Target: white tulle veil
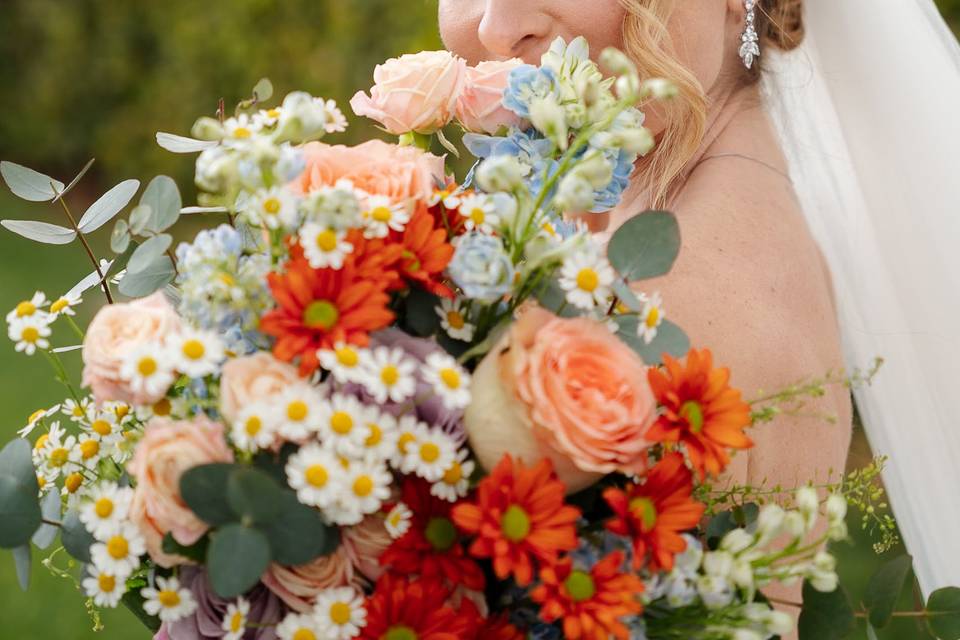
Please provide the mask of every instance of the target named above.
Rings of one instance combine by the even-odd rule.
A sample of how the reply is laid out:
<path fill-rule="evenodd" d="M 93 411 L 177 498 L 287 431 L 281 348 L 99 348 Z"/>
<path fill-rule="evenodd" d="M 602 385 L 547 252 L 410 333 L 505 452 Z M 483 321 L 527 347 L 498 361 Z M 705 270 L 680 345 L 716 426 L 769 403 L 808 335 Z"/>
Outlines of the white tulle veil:
<path fill-rule="evenodd" d="M 960 581 L 960 310 L 960 48 L 931 0 L 806 0 L 807 38 L 800 49 L 787 54 L 765 51 L 764 96 L 781 138 L 802 208 L 832 270 L 847 363 L 851 367 L 868 367 L 877 355 L 886 361 L 872 386 L 856 391 L 856 401 L 874 452 L 891 456 L 884 477 L 892 504 L 924 593 Z"/>

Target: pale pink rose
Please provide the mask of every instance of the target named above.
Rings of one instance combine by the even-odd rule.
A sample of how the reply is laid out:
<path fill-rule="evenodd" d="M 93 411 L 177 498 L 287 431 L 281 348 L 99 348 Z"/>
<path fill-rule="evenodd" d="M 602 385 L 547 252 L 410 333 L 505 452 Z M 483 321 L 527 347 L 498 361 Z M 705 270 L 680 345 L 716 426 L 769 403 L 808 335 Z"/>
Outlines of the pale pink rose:
<path fill-rule="evenodd" d="M 195 544 L 210 527 L 192 512 L 181 497 L 179 485 L 182 474 L 193 467 L 213 463 L 233 461 L 233 455 L 224 438 L 224 429 L 222 425 L 202 416 L 186 421 L 176 421 L 166 418 L 153 418 L 147 425 L 127 469 L 136 482 L 130 517 L 144 536 L 149 554 L 161 566 L 170 567 L 185 560 L 162 552 L 162 539 L 168 531 L 178 543 L 187 546 Z"/>
<path fill-rule="evenodd" d="M 253 403 L 271 400 L 290 387 L 302 383 L 296 367 L 277 359 L 268 352 L 258 352 L 252 355 L 231 359 L 223 366 L 220 384 L 220 413 L 229 423 L 237 420 L 243 408 Z"/>
<path fill-rule="evenodd" d="M 365 517 L 360 524 L 342 529 L 342 545 L 347 548 L 357 571 L 371 582 L 376 582 L 384 571 L 379 562 L 380 557 L 393 542 L 391 537 L 385 526 L 385 517 L 381 514 L 375 514 Z"/>
<path fill-rule="evenodd" d="M 100 309 L 88 327 L 83 344 L 82 355 L 83 362 L 82 385 L 90 387 L 97 402 L 113 400 L 136 404 L 151 404 L 159 399 L 133 393 L 128 384 L 120 378 L 120 372 L 124 358 L 131 350 L 149 343 L 160 343 L 168 336 L 180 330 L 182 324 L 177 314 L 160 291 L 148 297 L 125 303 L 111 304 Z"/>
<path fill-rule="evenodd" d="M 507 86 L 510 73 L 515 68 L 524 64 L 522 60 L 515 58 L 507 61 L 487 61 L 479 63 L 476 67 L 468 67 L 466 73 L 466 81 L 456 107 L 456 118 L 468 131 L 479 133 L 496 134 L 501 127 L 521 126 L 522 120 L 517 114 L 503 106 L 502 99 Z"/>
<path fill-rule="evenodd" d="M 473 400 L 464 418 L 472 447 L 484 468 L 491 469 L 507 451 L 529 464 L 545 457 L 551 459 L 560 479 L 566 483 L 569 492 L 579 491 L 610 472 L 641 473 L 646 469 L 647 449 L 651 444 L 642 437 L 656 417 L 656 402 L 647 380 L 645 364 L 628 346 L 613 335 L 603 323 L 585 318 L 563 319 L 535 306 L 523 312 L 498 347 L 488 354 L 472 377 Z"/>
<path fill-rule="evenodd" d="M 334 185 L 341 179 L 349 180 L 354 186 L 370 194 L 387 196 L 395 202 L 402 202 L 412 199 L 426 199 L 432 195 L 437 184 L 445 184 L 444 159 L 414 147 L 393 145 L 379 140 L 371 140 L 354 147 L 313 142 L 303 146 L 306 165 L 304 172 L 289 185 L 294 191 L 303 194 L 321 187 Z"/>
<path fill-rule="evenodd" d="M 320 556 L 308 564 L 295 567 L 289 567 L 272 563 L 261 577 L 261 581 L 290 608 L 300 613 L 305 613 L 311 610 L 318 594 L 326 589 L 345 586 L 362 587 L 360 580 L 355 574 L 353 564 L 347 548 L 342 545 L 329 556 Z"/>
<path fill-rule="evenodd" d="M 457 101 L 463 86 L 467 68 L 466 61 L 446 51 L 427 51 L 391 59 L 375 67 L 374 76 L 375 85 L 371 88 L 369 96 L 361 91 L 356 93 L 350 103 L 355 113 L 377 121 L 389 132 L 395 135 L 402 135 L 411 132 L 431 134 L 446 125 L 452 120 Z"/>

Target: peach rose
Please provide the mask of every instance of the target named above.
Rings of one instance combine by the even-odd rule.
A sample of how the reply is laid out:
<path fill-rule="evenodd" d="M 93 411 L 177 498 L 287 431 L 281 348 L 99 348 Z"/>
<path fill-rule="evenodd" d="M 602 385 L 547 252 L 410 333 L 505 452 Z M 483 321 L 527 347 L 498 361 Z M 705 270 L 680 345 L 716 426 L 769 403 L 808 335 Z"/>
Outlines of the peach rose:
<path fill-rule="evenodd" d="M 354 566 L 359 573 L 372 582 L 376 582 L 383 573 L 379 560 L 381 556 L 394 541 L 385 527 L 385 517 L 380 514 L 374 514 L 366 517 L 360 524 L 342 529 L 342 545 L 348 549 L 353 560 Z"/>
<path fill-rule="evenodd" d="M 196 466 L 212 463 L 233 461 L 233 454 L 226 444 L 223 426 L 201 416 L 188 421 L 176 421 L 166 418 L 154 418 L 147 425 L 143 437 L 137 444 L 133 458 L 128 465 L 128 471 L 136 480 L 130 518 L 144 535 L 149 555 L 164 568 L 184 562 L 181 558 L 162 552 L 162 539 L 168 531 L 176 541 L 185 546 L 192 545 L 202 537 L 209 527 L 192 512 L 182 499 L 179 488 L 180 478 L 184 472 Z"/>
<path fill-rule="evenodd" d="M 168 336 L 180 330 L 182 322 L 161 291 L 146 298 L 106 306 L 100 309 L 89 325 L 83 344 L 82 357 L 84 364 L 82 384 L 90 387 L 97 402 L 115 400 L 137 404 L 149 404 L 157 399 L 138 397 L 119 376 L 124 357 L 132 350 L 147 343 L 160 343 Z"/>
<path fill-rule="evenodd" d="M 517 320 L 499 346 L 490 352 L 475 372 L 472 385 L 473 400 L 464 417 L 472 448 L 483 466 L 490 470 L 507 451 L 531 464 L 544 457 L 551 458 L 558 475 L 570 493 L 585 488 L 609 472 L 642 473 L 646 467 L 646 453 L 650 443 L 642 437 L 656 417 L 656 401 L 649 386 L 644 362 L 603 324 L 587 318 L 561 319 L 538 307 L 531 307 Z"/>
<path fill-rule="evenodd" d="M 523 121 L 517 114 L 503 106 L 502 101 L 503 95 L 508 85 L 509 74 L 515 68 L 524 64 L 522 60 L 516 58 L 506 61 L 484 61 L 473 67 L 467 67 L 465 84 L 456 106 L 456 117 L 466 130 L 477 133 L 496 134 L 500 127 L 519 126 Z"/>
<path fill-rule="evenodd" d="M 467 66 L 465 61 L 447 51 L 427 51 L 390 59 L 375 68 L 374 75 L 375 85 L 371 88 L 369 96 L 361 91 L 356 93 L 350 103 L 355 113 L 376 120 L 389 132 L 395 135 L 402 135 L 411 132 L 431 134 L 451 121 L 459 95 L 463 87 Z"/>
<path fill-rule="evenodd" d="M 342 545 L 330 556 L 320 556 L 308 564 L 295 567 L 289 567 L 273 563 L 267 569 L 261 578 L 262 582 L 288 606 L 299 613 L 305 613 L 311 610 L 318 594 L 326 589 L 347 586 L 362 587 L 361 583 L 355 574 L 352 561 L 347 548 Z"/>
<path fill-rule="evenodd" d="M 240 357 L 229 360 L 223 367 L 220 384 L 220 412 L 224 419 L 231 423 L 238 419 L 243 407 L 256 402 L 265 401 L 281 393 L 289 387 L 302 383 L 296 367 L 277 359 L 268 352 L 258 352 L 253 355 Z"/>
<path fill-rule="evenodd" d="M 291 183 L 292 190 L 302 194 L 324 186 L 332 186 L 342 179 L 348 179 L 356 187 L 374 195 L 384 195 L 396 202 L 427 198 L 432 194 L 437 183 L 445 184 L 443 159 L 414 147 L 403 147 L 378 140 L 372 140 L 354 147 L 339 145 L 333 146 L 317 142 L 309 143 L 303 147 L 306 164 L 304 172 Z"/>

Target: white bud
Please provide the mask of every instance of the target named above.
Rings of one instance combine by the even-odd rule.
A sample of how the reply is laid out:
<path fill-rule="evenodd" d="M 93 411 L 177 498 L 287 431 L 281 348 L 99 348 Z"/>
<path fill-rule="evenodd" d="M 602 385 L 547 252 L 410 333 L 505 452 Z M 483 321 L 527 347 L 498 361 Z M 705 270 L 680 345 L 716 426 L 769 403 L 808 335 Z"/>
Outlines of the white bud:
<path fill-rule="evenodd" d="M 782 636 L 791 633 L 794 629 L 795 625 L 793 617 L 786 613 L 781 611 L 771 610 L 767 616 L 765 622 L 767 632 L 776 635 Z"/>
<path fill-rule="evenodd" d="M 807 579 L 813 588 L 819 592 L 828 593 L 835 591 L 839 583 L 839 578 L 835 572 L 815 572 L 808 576 Z"/>
<path fill-rule="evenodd" d="M 763 636 L 756 631 L 749 629 L 737 629 L 733 631 L 732 640 L 763 640 Z"/>
<path fill-rule="evenodd" d="M 675 569 L 680 572 L 691 576 L 696 574 L 700 567 L 703 556 L 703 549 L 700 541 L 688 534 L 683 534 L 683 537 L 687 544 L 686 549 L 681 553 L 675 556 Z"/>
<path fill-rule="evenodd" d="M 754 542 L 754 536 L 748 533 L 746 530 L 738 528 L 730 531 L 724 536 L 720 544 L 721 549 L 736 555 L 750 547 Z"/>
<path fill-rule="evenodd" d="M 612 47 L 604 49 L 601 53 L 600 58 L 601 65 L 613 73 L 619 75 L 637 75 L 637 68 L 631 59 L 621 51 Z"/>
<path fill-rule="evenodd" d="M 685 607 L 693 603 L 697 596 L 697 590 L 693 582 L 682 576 L 673 572 L 666 588 L 666 596 L 668 605 L 673 608 L 680 608 Z"/>
<path fill-rule="evenodd" d="M 220 140 L 224 137 L 225 133 L 224 127 L 219 120 L 205 116 L 198 119 L 194 124 L 191 130 L 192 136 L 198 139 L 207 141 Z"/>
<path fill-rule="evenodd" d="M 838 520 L 829 524 L 827 535 L 831 540 L 838 541 L 846 539 L 848 536 L 848 529 L 845 520 Z"/>
<path fill-rule="evenodd" d="M 826 511 L 828 519 L 832 522 L 844 520 L 846 516 L 848 507 L 846 499 L 842 496 L 838 494 L 833 494 L 826 500 Z"/>
<path fill-rule="evenodd" d="M 813 567 L 818 570 L 823 571 L 835 571 L 836 567 L 836 560 L 834 556 L 825 551 L 819 551 L 815 556 L 813 562 Z"/>
<path fill-rule="evenodd" d="M 640 127 L 633 129 L 626 129 L 618 132 L 615 136 L 618 146 L 629 153 L 635 153 L 641 156 L 648 154 L 655 146 L 655 139 L 650 130 L 645 127 Z"/>
<path fill-rule="evenodd" d="M 516 157 L 503 155 L 491 157 L 483 161 L 476 170 L 476 178 L 478 185 L 485 191 L 489 193 L 500 191 L 513 191 L 521 185 L 523 181 L 524 169 Z"/>
<path fill-rule="evenodd" d="M 812 512 L 817 512 L 819 508 L 819 498 L 815 489 L 811 487 L 803 487 L 797 490 L 795 499 L 797 507 L 806 515 Z"/>
<path fill-rule="evenodd" d="M 710 609 L 716 609 L 728 606 L 732 601 L 734 596 L 732 588 L 730 584 L 725 578 L 712 575 L 706 575 L 700 577 L 697 582 L 697 590 L 705 606 Z"/>
<path fill-rule="evenodd" d="M 791 511 L 786 513 L 783 524 L 783 530 L 793 538 L 800 538 L 804 536 L 807 530 L 806 527 L 806 521 L 800 513 L 795 511 Z"/>
<path fill-rule="evenodd" d="M 618 96 L 622 99 L 630 99 L 635 100 L 639 98 L 640 92 L 640 82 L 638 76 L 634 75 L 623 75 L 618 77 L 615 83 L 615 89 Z"/>
<path fill-rule="evenodd" d="M 729 577 L 732 582 L 743 589 L 752 589 L 754 585 L 754 577 L 752 565 L 748 562 L 739 560 L 735 562 Z"/>
<path fill-rule="evenodd" d="M 594 189 L 590 182 L 576 173 L 569 173 L 561 181 L 553 203 L 563 212 L 577 212 L 586 211 L 592 208 L 595 202 L 594 195 Z"/>
<path fill-rule="evenodd" d="M 715 551 L 706 553 L 703 560 L 703 568 L 706 573 L 713 576 L 725 577 L 729 574 L 733 567 L 733 558 L 731 554 L 725 551 Z"/>
<path fill-rule="evenodd" d="M 786 512 L 779 505 L 773 504 L 769 504 L 762 508 L 758 517 L 757 522 L 758 530 L 764 538 L 769 539 L 775 538 L 780 532 L 783 525 Z"/>
<path fill-rule="evenodd" d="M 588 181 L 594 189 L 601 189 L 607 186 L 613 178 L 613 168 L 610 163 L 599 150 L 593 149 L 586 153 L 577 163 L 572 172 Z"/>
<path fill-rule="evenodd" d="M 653 78 L 644 81 L 641 87 L 641 92 L 644 97 L 648 96 L 657 99 L 671 99 L 679 95 L 679 90 L 676 84 L 664 78 Z"/>
<path fill-rule="evenodd" d="M 531 124 L 547 138 L 562 150 L 566 150 L 569 142 L 568 138 L 569 132 L 565 110 L 553 96 L 530 99 L 529 111 Z"/>

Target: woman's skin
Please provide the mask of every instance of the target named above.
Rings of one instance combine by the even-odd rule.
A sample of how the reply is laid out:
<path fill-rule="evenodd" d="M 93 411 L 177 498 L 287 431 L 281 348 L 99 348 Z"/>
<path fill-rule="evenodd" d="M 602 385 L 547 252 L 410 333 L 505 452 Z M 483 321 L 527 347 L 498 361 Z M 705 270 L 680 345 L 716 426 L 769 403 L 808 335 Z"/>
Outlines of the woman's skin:
<path fill-rule="evenodd" d="M 669 207 L 679 218 L 683 239 L 682 251 L 670 275 L 641 283 L 645 291 L 662 291 L 666 314 L 686 330 L 694 346 L 711 348 L 716 363 L 732 368 L 732 382 L 750 399 L 810 376 L 839 370 L 843 363 L 829 274 L 804 219 L 788 179 L 786 163 L 760 101 L 758 86 L 742 82 L 744 71 L 737 52 L 744 23 L 743 0 L 677 0 L 668 25 L 679 60 L 694 72 L 708 94 L 708 126 L 705 140 Z M 622 46 L 621 29 L 626 12 L 619 0 L 439 0 L 439 24 L 446 47 L 471 62 L 518 57 L 534 65 L 556 37 L 586 36 L 595 55 L 607 46 Z M 837 416 L 835 424 L 810 416 L 783 416 L 750 432 L 757 446 L 735 457 L 728 474 L 730 482 L 787 487 L 836 479 L 844 468 L 849 445 L 852 418 L 849 393 L 836 385 L 823 397 L 807 405 L 804 412 Z M 648 196 L 636 185 L 626 193 L 622 204 L 596 226 L 613 228 L 649 206 Z M 799 602 L 799 588 L 768 590 L 768 595 Z M 646 121 L 656 134 L 660 125 L 654 112 Z M 726 156 L 703 160 L 721 154 L 739 154 L 756 160 Z"/>

